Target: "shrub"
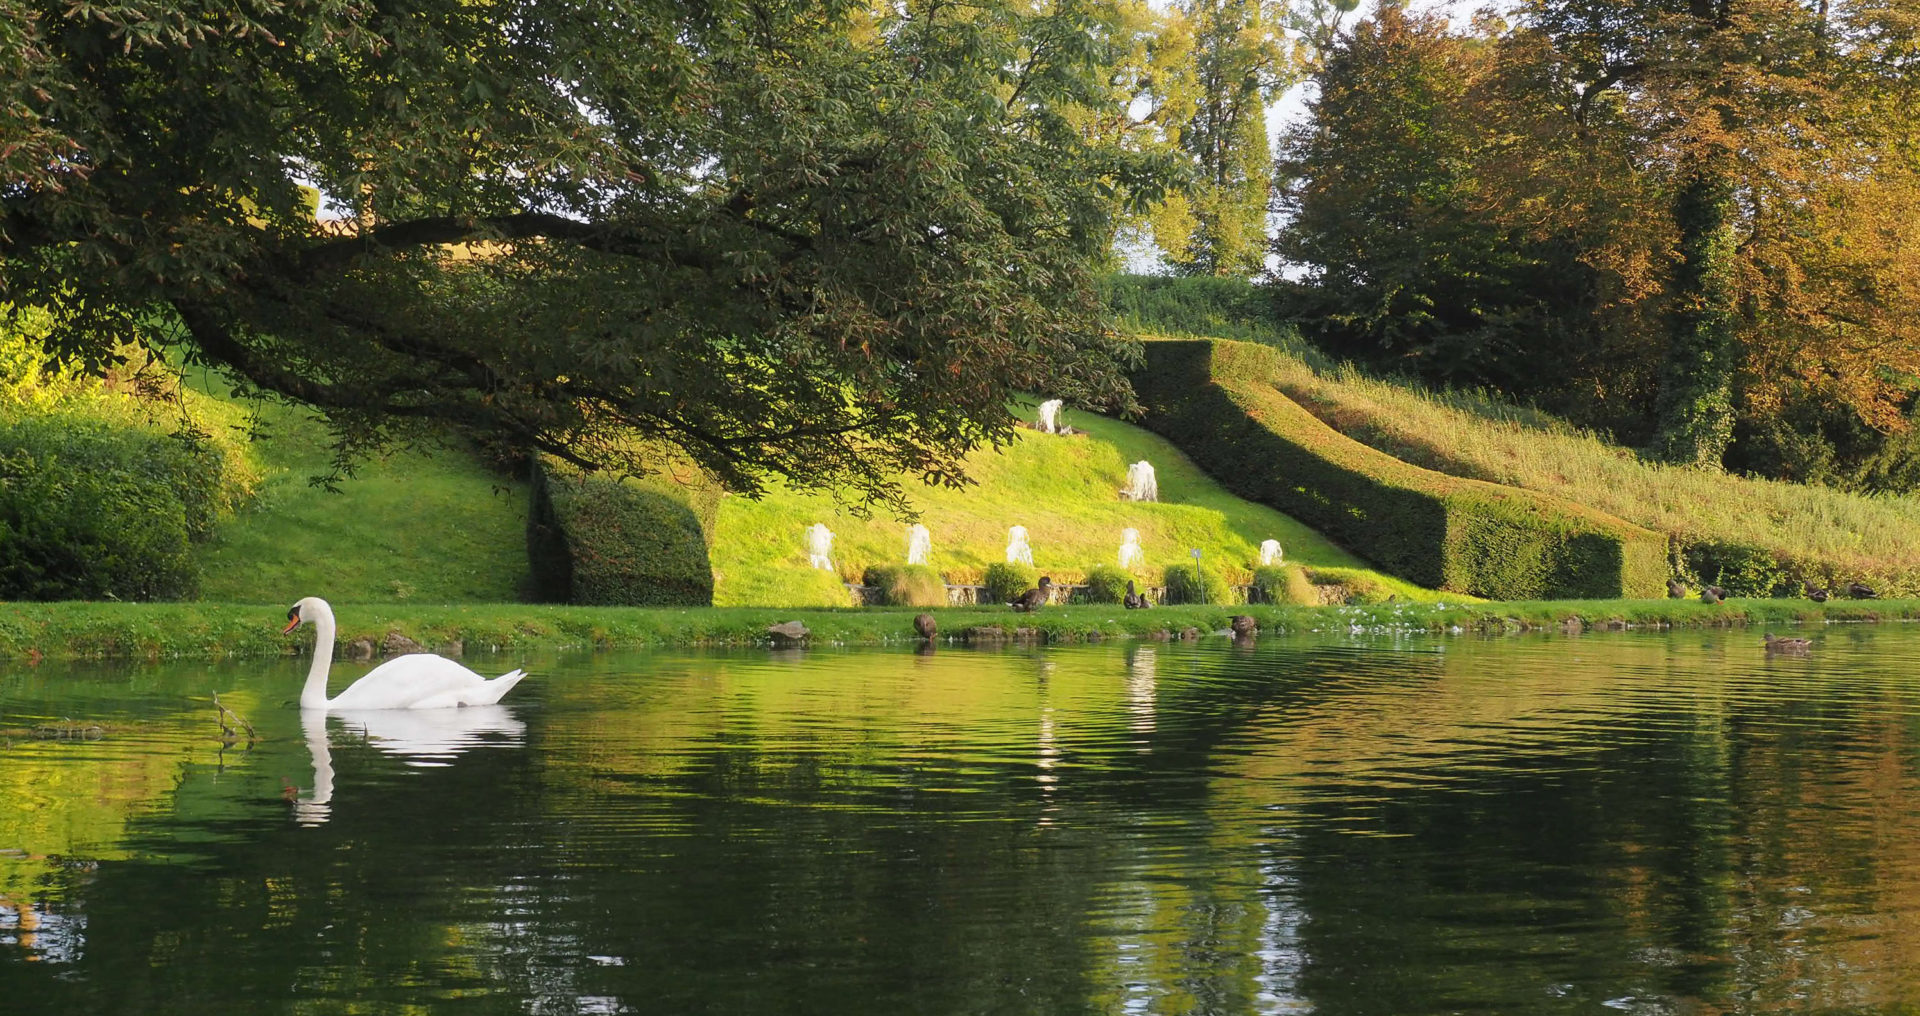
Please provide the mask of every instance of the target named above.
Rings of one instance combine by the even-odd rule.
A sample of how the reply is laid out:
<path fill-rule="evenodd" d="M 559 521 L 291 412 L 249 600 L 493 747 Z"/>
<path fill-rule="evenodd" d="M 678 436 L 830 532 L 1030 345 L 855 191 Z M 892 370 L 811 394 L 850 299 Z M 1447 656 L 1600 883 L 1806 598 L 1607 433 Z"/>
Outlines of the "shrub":
<path fill-rule="evenodd" d="M 1168 437 L 1236 494 L 1285 511 L 1367 557 L 1383 569 L 1422 585 L 1499 599 L 1654 597 L 1662 595 L 1668 568 L 1665 537 L 1574 503 L 1524 490 L 1437 473 L 1401 461 L 1338 433 L 1282 394 L 1270 383 L 1280 363 L 1274 349 L 1227 340 L 1148 341 L 1145 363 L 1132 380 L 1147 410 L 1146 425 Z"/>
<path fill-rule="evenodd" d="M 537 600 L 582 605 L 711 605 L 713 581 L 705 533 L 692 507 L 663 493 L 612 477 L 582 474 L 543 461 L 535 469 L 528 533 L 529 560 Z"/>
<path fill-rule="evenodd" d="M 1300 566 L 1293 565 L 1259 567 L 1254 570 L 1252 585 L 1257 592 L 1261 603 L 1315 605 L 1320 603 L 1319 592 Z"/>
<path fill-rule="evenodd" d="M 1750 597 L 1768 597 L 1800 594 L 1801 589 L 1796 573 L 1767 550 L 1757 547 L 1708 541 L 1687 543 L 1682 552 L 1684 567 L 1681 576 L 1698 586 L 1710 584 L 1720 586 L 1729 596 Z"/>
<path fill-rule="evenodd" d="M 1087 602 L 1097 604 L 1118 604 L 1124 601 L 1127 583 L 1135 578 L 1132 574 L 1114 565 L 1101 564 L 1088 569 L 1085 578 L 1085 596 Z"/>
<path fill-rule="evenodd" d="M 1202 603 L 1220 605 L 1231 604 L 1236 600 L 1231 586 L 1215 570 L 1190 564 L 1168 566 L 1165 573 L 1165 599 L 1168 604 L 1187 604 Z"/>
<path fill-rule="evenodd" d="M 947 591 L 941 576 L 928 565 L 877 565 L 868 567 L 863 574 L 861 584 L 878 588 L 881 606 L 938 607 L 948 605 Z"/>
<path fill-rule="evenodd" d="M 144 427 L 105 421 L 73 411 L 0 419 L 0 599 L 178 599 L 192 596 L 198 583 L 189 544 L 209 538 L 218 516 L 231 507 L 239 493 L 225 454 L 215 445 L 191 434 L 169 435 Z"/>
<path fill-rule="evenodd" d="M 996 562 L 987 566 L 981 582 L 985 587 L 985 603 L 1009 603 L 1024 592 L 1037 586 L 1038 571 L 1030 566 L 1012 563 Z"/>

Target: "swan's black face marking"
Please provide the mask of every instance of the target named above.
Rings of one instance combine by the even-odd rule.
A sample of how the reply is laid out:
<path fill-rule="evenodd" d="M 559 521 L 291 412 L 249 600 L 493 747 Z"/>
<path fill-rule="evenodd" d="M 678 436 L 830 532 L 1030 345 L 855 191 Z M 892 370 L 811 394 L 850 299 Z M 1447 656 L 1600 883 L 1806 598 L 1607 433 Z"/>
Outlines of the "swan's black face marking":
<path fill-rule="evenodd" d="M 283 630 L 283 634 L 291 633 L 301 622 L 299 607 L 297 604 L 290 608 L 287 615 L 289 623 Z"/>

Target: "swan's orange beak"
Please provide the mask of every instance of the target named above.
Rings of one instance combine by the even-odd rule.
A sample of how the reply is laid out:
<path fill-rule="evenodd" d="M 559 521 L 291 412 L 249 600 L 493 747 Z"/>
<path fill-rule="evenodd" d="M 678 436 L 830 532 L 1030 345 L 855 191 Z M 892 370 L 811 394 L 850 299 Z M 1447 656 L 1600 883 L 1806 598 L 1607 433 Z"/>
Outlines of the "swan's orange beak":
<path fill-rule="evenodd" d="M 298 627 L 301 622 L 297 607 L 289 611 L 289 622 L 282 631 L 283 635 L 291 633 Z"/>

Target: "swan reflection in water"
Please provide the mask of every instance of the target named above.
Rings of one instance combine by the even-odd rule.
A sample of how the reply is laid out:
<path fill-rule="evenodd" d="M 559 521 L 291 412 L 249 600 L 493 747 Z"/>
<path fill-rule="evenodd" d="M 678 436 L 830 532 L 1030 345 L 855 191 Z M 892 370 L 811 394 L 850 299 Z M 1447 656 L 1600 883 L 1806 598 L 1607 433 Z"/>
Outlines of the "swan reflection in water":
<path fill-rule="evenodd" d="M 448 766 L 466 750 L 482 747 L 519 747 L 524 744 L 525 726 L 506 705 L 489 705 L 425 710 L 398 709 L 330 712 L 319 709 L 302 710 L 301 723 L 313 766 L 312 792 L 294 800 L 294 818 L 301 826 L 318 826 L 330 818 L 334 776 L 327 725 L 328 715 L 339 721 L 343 730 L 414 767 Z"/>

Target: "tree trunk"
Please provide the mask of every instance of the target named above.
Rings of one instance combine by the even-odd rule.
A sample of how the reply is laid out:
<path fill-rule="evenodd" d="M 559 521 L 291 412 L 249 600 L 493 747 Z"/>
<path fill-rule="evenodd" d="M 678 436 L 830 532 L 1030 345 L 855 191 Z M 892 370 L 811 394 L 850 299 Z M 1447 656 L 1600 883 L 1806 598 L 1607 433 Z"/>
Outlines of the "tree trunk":
<path fill-rule="evenodd" d="M 1719 469 L 1734 427 L 1732 399 L 1736 357 L 1734 330 L 1734 187 L 1732 178 L 1712 165 L 1701 165 L 1689 173 L 1674 206 L 1679 235 L 1680 262 L 1675 274 L 1673 332 L 1663 372 L 1657 408 L 1658 426 L 1652 450 L 1665 461 Z"/>

